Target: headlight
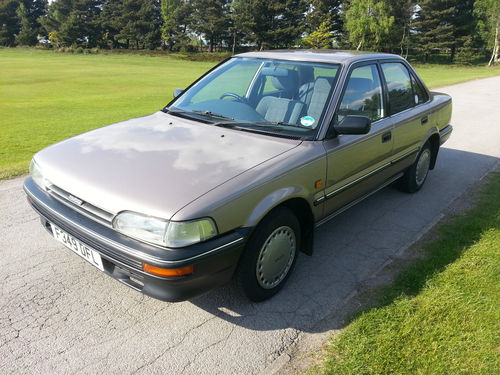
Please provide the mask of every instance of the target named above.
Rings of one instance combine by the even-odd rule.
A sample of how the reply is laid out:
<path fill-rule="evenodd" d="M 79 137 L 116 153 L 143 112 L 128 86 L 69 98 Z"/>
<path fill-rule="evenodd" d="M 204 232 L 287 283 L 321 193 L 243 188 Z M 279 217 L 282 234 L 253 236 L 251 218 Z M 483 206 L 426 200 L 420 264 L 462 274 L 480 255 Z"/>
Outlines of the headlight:
<path fill-rule="evenodd" d="M 168 247 L 182 247 L 207 240 L 208 239 L 217 235 L 217 230 L 213 221 L 208 218 L 184 222 L 171 222 L 169 223 L 166 235 L 165 242 Z"/>
<path fill-rule="evenodd" d="M 29 172 L 32 178 L 37 185 L 44 190 L 48 190 L 47 189 L 51 184 L 51 182 L 44 177 L 42 172 L 40 168 L 33 158 L 30 163 Z"/>
<path fill-rule="evenodd" d="M 169 247 L 183 247 L 206 240 L 216 235 L 217 231 L 215 225 L 212 220 L 207 218 L 193 221 L 183 222 L 172 222 L 131 212 L 124 212 L 117 215 L 113 221 L 113 227 L 123 233 L 131 237 L 156 244 Z"/>
<path fill-rule="evenodd" d="M 132 237 L 157 244 L 165 246 L 164 239 L 168 222 L 163 220 L 130 212 L 123 212 L 125 213 L 118 214 L 113 221 L 113 227 L 123 233 Z"/>

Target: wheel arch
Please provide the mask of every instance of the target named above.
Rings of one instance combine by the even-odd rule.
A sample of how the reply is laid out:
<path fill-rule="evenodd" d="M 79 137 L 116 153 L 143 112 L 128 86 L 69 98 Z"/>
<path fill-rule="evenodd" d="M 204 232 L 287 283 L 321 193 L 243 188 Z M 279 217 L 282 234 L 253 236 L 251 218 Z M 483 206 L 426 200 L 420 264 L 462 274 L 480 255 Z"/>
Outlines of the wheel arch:
<path fill-rule="evenodd" d="M 433 133 L 427 140 L 424 144 L 427 142 L 429 142 L 431 150 L 431 160 L 429 168 L 431 170 L 433 170 L 435 166 L 437 160 L 437 156 L 439 151 L 440 145 L 440 137 L 438 133 Z"/>
<path fill-rule="evenodd" d="M 299 222 L 301 231 L 301 238 L 302 238 L 300 250 L 301 251 L 308 255 L 312 255 L 314 234 L 314 215 L 311 206 L 306 198 L 297 195 L 299 189 L 286 189 L 288 193 L 295 192 L 296 194 L 290 195 L 285 197 L 284 191 L 280 189 L 280 190 L 271 194 L 260 202 L 249 217 L 245 225 L 255 228 L 266 216 L 270 215 L 272 211 L 279 207 L 285 207 L 291 211 L 296 217 Z M 283 197 L 280 200 L 272 199 L 273 195 L 275 198 L 277 195 Z"/>

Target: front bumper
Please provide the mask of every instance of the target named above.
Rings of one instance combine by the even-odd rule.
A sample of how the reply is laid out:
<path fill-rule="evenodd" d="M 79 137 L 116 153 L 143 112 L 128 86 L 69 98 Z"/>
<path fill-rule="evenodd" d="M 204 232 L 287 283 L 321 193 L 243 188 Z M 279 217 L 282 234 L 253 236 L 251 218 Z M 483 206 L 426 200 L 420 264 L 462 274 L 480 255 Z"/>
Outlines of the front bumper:
<path fill-rule="evenodd" d="M 99 252 L 103 260 L 104 272 L 124 284 L 151 297 L 166 301 L 180 301 L 192 298 L 225 283 L 231 279 L 246 242 L 248 230 L 240 229 L 205 242 L 178 249 L 163 248 L 138 241 L 121 234 L 114 230 L 89 218 L 60 202 L 38 187 L 30 177 L 24 182 L 24 189 L 33 208 L 41 217 L 42 224 L 52 234 L 49 223 L 53 223 L 88 246 Z M 158 267 L 169 268 L 177 268 L 194 265 L 193 275 L 166 278 L 146 273 L 142 268 L 142 262 Z"/>

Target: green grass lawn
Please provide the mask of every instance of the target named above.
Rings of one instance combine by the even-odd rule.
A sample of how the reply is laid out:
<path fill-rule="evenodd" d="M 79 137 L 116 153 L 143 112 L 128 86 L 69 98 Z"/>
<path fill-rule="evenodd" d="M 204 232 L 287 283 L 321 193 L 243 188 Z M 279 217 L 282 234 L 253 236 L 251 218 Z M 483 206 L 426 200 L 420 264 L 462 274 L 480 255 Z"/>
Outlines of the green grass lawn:
<path fill-rule="evenodd" d="M 498 374 L 500 364 L 500 173 L 494 173 L 476 208 L 438 228 L 438 239 L 424 246 L 425 258 L 418 261 L 402 272 L 397 278 L 394 284 L 383 291 L 380 307 L 366 311 L 355 318 L 342 333 L 333 338 L 326 351 L 324 363 L 310 370 L 309 374 L 350 374 L 354 375 L 371 374 L 421 374 L 425 375 L 472 374 Z"/>
<path fill-rule="evenodd" d="M 155 112 L 169 102 L 175 88 L 184 88 L 216 63 L 174 59 L 167 56 L 156 56 L 125 54 L 105 54 L 89 55 L 62 53 L 31 49 L 16 49 L 0 48 L 0 179 L 26 173 L 31 156 L 45 146 L 79 133 L 119 121 Z M 417 67 L 428 86 L 434 87 L 470 79 L 500 74 L 500 68 L 488 69 L 484 67 L 460 68 L 434 65 Z"/>
<path fill-rule="evenodd" d="M 213 66 L 216 62 L 199 62 L 187 61 L 161 56 L 149 56 L 118 54 L 77 55 L 30 49 L 10 49 L 2 48 L 0 55 L 0 178 L 6 178 L 27 172 L 29 161 L 34 153 L 48 145 L 76 134 L 119 121 L 152 113 L 162 108 L 173 98 L 173 89 L 185 87 L 197 77 Z"/>

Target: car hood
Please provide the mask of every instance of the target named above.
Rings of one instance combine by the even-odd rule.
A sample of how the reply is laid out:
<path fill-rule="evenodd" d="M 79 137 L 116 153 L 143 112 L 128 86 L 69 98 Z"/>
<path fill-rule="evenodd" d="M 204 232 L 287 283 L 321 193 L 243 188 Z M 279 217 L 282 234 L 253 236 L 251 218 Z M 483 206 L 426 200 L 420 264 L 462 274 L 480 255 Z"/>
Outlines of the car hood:
<path fill-rule="evenodd" d="M 118 123 L 82 134 L 46 148 L 35 155 L 35 160 L 51 183 L 81 199 L 113 214 L 126 210 L 138 212 L 153 216 L 169 219 L 181 208 L 219 185 L 260 164 L 297 146 L 301 141 L 273 137 L 217 127 L 158 112 L 151 115 Z"/>

